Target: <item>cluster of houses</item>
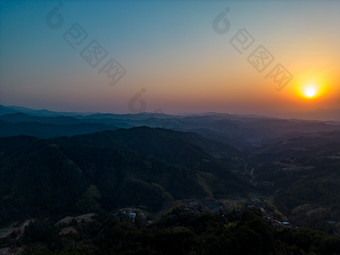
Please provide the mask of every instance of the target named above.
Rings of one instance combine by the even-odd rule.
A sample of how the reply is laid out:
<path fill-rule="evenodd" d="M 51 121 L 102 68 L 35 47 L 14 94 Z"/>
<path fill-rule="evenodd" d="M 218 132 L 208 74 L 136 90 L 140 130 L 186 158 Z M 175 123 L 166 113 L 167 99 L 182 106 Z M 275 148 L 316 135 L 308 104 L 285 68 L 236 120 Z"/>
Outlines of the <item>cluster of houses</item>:
<path fill-rule="evenodd" d="M 121 209 L 118 211 L 114 213 L 113 212 L 113 216 L 117 216 L 117 217 L 129 219 L 133 222 L 135 222 L 135 221 L 137 214 L 137 209 L 133 208 L 124 208 L 126 209 Z"/>

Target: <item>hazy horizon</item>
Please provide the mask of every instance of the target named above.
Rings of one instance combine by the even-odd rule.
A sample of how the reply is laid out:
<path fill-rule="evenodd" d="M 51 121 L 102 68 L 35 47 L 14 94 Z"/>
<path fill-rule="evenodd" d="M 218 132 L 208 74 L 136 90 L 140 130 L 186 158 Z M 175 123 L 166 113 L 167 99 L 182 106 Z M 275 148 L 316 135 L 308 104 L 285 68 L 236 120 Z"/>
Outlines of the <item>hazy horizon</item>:
<path fill-rule="evenodd" d="M 291 113 L 285 113 L 273 115 L 267 114 L 245 113 L 223 112 L 189 112 L 171 113 L 165 112 L 158 108 L 157 111 L 147 111 L 135 113 L 131 113 L 130 111 L 122 112 L 117 112 L 111 111 L 112 112 L 86 111 L 88 112 L 80 111 L 71 111 L 73 110 L 65 111 L 59 111 L 55 109 L 45 108 L 31 108 L 26 106 L 20 105 L 0 105 L 5 107 L 12 108 L 16 108 L 20 111 L 20 108 L 25 108 L 26 110 L 54 112 L 60 114 L 81 114 L 85 115 L 100 114 L 115 114 L 119 115 L 132 114 L 163 114 L 175 116 L 205 115 L 209 115 L 214 114 L 218 115 L 220 114 L 250 117 L 252 116 L 257 117 L 269 118 L 286 119 L 309 120 L 322 121 L 333 121 L 337 122 L 340 121 L 340 117 L 338 113 L 340 113 L 340 109 L 330 110 L 325 109 L 321 109 L 314 111 L 309 112 Z"/>

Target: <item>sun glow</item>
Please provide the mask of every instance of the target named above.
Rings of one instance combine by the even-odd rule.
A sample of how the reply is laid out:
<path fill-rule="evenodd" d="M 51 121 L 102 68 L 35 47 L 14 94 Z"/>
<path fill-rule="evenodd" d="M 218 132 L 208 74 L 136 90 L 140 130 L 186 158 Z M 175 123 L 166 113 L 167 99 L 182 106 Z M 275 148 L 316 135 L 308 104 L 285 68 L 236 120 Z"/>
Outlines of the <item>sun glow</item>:
<path fill-rule="evenodd" d="M 316 87 L 312 85 L 309 85 L 305 87 L 303 91 L 303 94 L 308 98 L 312 98 L 316 96 L 317 95 L 317 91 Z"/>
<path fill-rule="evenodd" d="M 313 82 L 311 83 L 305 83 L 305 85 L 301 85 L 296 87 L 296 89 L 298 93 L 300 96 L 301 97 L 308 100 L 313 100 L 321 97 L 325 92 L 327 90 L 324 85 L 320 83 Z"/>
<path fill-rule="evenodd" d="M 338 93 L 334 84 L 338 83 L 338 81 L 334 75 L 325 71 L 312 70 L 307 72 L 302 72 L 296 75 L 294 79 L 294 86 L 291 88 L 296 100 L 296 103 L 310 106 L 318 104 L 326 104 L 325 102 L 334 96 L 335 93 L 339 94 Z"/>

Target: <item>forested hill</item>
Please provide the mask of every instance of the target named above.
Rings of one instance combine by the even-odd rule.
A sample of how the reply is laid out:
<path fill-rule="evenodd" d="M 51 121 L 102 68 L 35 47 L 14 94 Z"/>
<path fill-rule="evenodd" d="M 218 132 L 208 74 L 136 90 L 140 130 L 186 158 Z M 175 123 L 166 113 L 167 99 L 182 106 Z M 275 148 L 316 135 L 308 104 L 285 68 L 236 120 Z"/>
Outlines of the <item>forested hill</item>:
<path fill-rule="evenodd" d="M 145 127 L 122 129 L 72 137 L 64 137 L 52 139 L 41 139 L 32 137 L 22 136 L 0 138 L 0 214 L 1 224 L 7 224 L 13 221 L 35 217 L 56 217 L 68 214 L 75 214 L 96 211 L 103 209 L 110 210 L 121 207 L 136 206 L 152 211 L 159 210 L 170 201 L 188 198 L 241 198 L 254 190 L 249 184 L 231 172 L 232 165 L 229 160 L 239 152 L 231 146 L 211 141 L 196 134 L 162 129 L 153 129 Z M 218 159 L 212 156 L 216 150 L 222 151 L 226 155 L 224 159 Z"/>

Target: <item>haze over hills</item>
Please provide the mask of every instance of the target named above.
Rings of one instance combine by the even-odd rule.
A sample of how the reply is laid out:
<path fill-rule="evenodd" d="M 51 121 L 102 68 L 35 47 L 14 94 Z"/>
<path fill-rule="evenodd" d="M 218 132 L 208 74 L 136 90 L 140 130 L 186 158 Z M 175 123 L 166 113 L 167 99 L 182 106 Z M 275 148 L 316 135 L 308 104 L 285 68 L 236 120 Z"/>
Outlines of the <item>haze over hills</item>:
<path fill-rule="evenodd" d="M 134 206 L 143 204 L 151 210 L 161 209 L 166 201 L 195 197 L 227 198 L 232 196 L 241 197 L 257 194 L 274 196 L 277 205 L 287 215 L 291 215 L 293 209 L 303 204 L 309 204 L 310 208 L 327 207 L 337 201 L 339 169 L 338 160 L 340 149 L 340 124 L 333 122 L 276 119 L 258 116 L 244 116 L 212 113 L 183 116 L 150 113 L 121 115 L 111 114 L 69 114 L 31 110 L 26 108 L 1 106 L 2 114 L 0 118 L 1 152 L 2 195 L 4 204 L 17 203 L 12 214 L 22 217 L 25 210 L 21 201 L 30 201 L 35 204 L 35 211 L 26 214 L 31 215 L 43 210 L 38 203 L 48 207 L 48 212 L 55 211 L 61 202 L 63 210 L 70 212 L 76 210 L 72 205 L 81 199 L 90 185 L 96 186 L 102 195 L 99 205 L 107 209 L 129 205 L 122 201 L 133 201 Z M 316 197 L 323 197 L 325 186 L 333 192 L 332 200 L 323 198 L 319 201 Z M 31 180 L 35 185 L 22 185 L 34 171 L 37 178 Z M 40 201 L 35 201 L 40 188 L 48 195 Z M 337 204 L 331 209 L 333 217 L 338 218 Z M 126 194 L 130 199 L 114 197 L 113 193 Z M 62 200 L 66 193 L 72 194 L 72 201 Z M 134 192 L 144 195 L 132 199 Z M 71 179 L 76 185 L 67 184 L 66 179 Z M 61 167 L 58 174 L 53 169 L 57 166 Z M 148 200 L 147 196 L 154 196 L 156 200 Z M 115 189 L 108 183 L 116 183 Z M 10 177 L 21 176 L 22 180 Z M 135 187 L 130 192 L 128 187 Z M 175 188 L 171 186 L 180 183 Z M 314 185 L 312 191 L 309 185 Z M 315 196 L 303 193 L 309 192 Z M 53 205 L 48 205 L 48 199 Z M 56 194 L 53 190 L 60 190 Z"/>
<path fill-rule="evenodd" d="M 61 113 L 51 112 L 44 110 L 34 110 L 18 107 L 8 107 L 2 106 L 0 109 L 0 136 L 23 135 L 31 135 L 43 138 L 49 138 L 58 136 L 83 134 L 108 130 L 114 130 L 118 128 L 128 128 L 140 126 L 158 127 L 183 131 L 192 131 L 212 139 L 232 144 L 237 147 L 242 147 L 247 146 L 252 143 L 260 143 L 275 138 L 293 134 L 302 134 L 340 130 L 340 124 L 336 122 L 309 121 L 303 120 L 285 119 L 281 119 L 258 116 L 237 115 L 213 113 L 189 115 L 170 115 L 158 113 L 122 114 L 103 114 Z"/>
<path fill-rule="evenodd" d="M 56 222 L 68 215 L 75 216 L 88 213 L 113 213 L 124 209 L 144 214 L 154 214 L 157 224 L 182 224 L 183 216 L 194 219 L 219 207 L 221 220 L 229 214 L 232 223 L 240 212 L 234 208 L 260 208 L 268 224 L 281 227 L 283 221 L 288 221 L 295 227 L 309 227 L 340 237 L 340 125 L 335 122 L 312 121 L 211 113 L 180 116 L 148 113 L 123 115 L 95 113 L 90 115 L 37 112 L 26 110 L 11 113 L 3 106 L 0 120 L 0 226 L 7 226 L 11 223 L 32 219 L 47 219 L 51 222 Z M 170 215 L 163 218 L 158 215 Z"/>

